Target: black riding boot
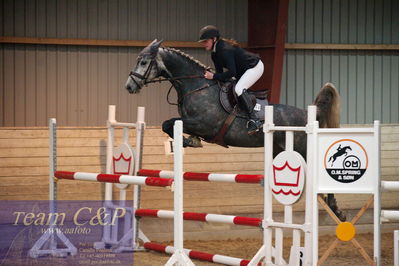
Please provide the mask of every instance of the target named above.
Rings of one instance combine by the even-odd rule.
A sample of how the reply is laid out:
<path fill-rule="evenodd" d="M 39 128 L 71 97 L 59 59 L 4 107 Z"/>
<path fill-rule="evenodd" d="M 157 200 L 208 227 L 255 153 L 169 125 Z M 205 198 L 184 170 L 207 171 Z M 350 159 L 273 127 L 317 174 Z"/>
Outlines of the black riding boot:
<path fill-rule="evenodd" d="M 242 94 L 238 98 L 238 102 L 243 109 L 248 113 L 250 118 L 248 122 L 247 123 L 248 134 L 250 135 L 254 134 L 259 131 L 259 130 L 262 126 L 262 122 L 258 120 L 255 113 L 254 112 L 254 105 L 249 95 L 245 89 Z"/>

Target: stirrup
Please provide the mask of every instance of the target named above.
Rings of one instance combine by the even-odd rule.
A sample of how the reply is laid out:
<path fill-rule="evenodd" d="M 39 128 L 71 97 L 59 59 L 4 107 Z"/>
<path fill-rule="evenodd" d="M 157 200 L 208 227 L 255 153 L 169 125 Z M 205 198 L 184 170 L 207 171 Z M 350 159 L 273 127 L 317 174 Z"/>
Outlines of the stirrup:
<path fill-rule="evenodd" d="M 250 119 L 247 123 L 246 128 L 247 126 L 248 131 L 248 135 L 252 135 L 259 131 L 262 126 L 262 123 L 258 120 Z"/>

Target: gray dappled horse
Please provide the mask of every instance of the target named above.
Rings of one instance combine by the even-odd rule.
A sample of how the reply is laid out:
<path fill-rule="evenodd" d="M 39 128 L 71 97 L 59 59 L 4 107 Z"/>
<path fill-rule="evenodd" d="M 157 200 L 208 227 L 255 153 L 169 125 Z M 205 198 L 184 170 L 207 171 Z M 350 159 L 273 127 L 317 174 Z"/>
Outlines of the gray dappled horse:
<path fill-rule="evenodd" d="M 130 73 L 126 83 L 126 89 L 131 93 L 138 93 L 145 84 L 153 82 L 155 78 L 160 77 L 171 82 L 178 95 L 178 110 L 181 117 L 168 120 L 163 123 L 163 131 L 173 138 L 173 129 L 174 121 L 183 120 L 183 132 L 211 143 L 222 127 L 229 114 L 222 106 L 219 99 L 220 85 L 215 81 L 202 78 L 207 67 L 181 51 L 172 48 L 160 47 L 161 41 L 155 40 L 142 50 L 138 56 L 136 66 Z M 340 97 L 335 87 L 331 84 L 327 83 L 319 92 L 313 104 L 317 106 L 317 119 L 321 127 L 339 127 Z M 261 147 L 265 144 L 262 130 L 253 135 L 248 135 L 246 127 L 247 118 L 242 116 L 236 116 L 223 138 L 224 144 L 231 146 L 246 147 Z M 307 111 L 291 106 L 280 104 L 274 104 L 274 123 L 278 126 L 304 126 L 307 122 Z M 295 133 L 294 142 L 294 148 L 306 159 L 306 133 Z M 274 150 L 276 155 L 285 148 L 285 134 L 281 132 L 274 132 Z M 183 142 L 184 146 L 200 146 L 191 139 L 184 137 Z"/>

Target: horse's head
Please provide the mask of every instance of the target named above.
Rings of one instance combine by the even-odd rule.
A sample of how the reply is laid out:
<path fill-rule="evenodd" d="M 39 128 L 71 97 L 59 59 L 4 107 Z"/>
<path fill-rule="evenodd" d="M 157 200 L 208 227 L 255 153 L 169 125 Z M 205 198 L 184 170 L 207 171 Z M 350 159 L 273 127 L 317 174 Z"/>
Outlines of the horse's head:
<path fill-rule="evenodd" d="M 130 73 L 125 86 L 129 93 L 138 93 L 142 87 L 148 82 L 160 75 L 160 71 L 157 64 L 156 60 L 159 48 L 162 42 L 155 39 L 155 40 L 142 50 L 138 56 L 136 65 L 134 69 Z"/>

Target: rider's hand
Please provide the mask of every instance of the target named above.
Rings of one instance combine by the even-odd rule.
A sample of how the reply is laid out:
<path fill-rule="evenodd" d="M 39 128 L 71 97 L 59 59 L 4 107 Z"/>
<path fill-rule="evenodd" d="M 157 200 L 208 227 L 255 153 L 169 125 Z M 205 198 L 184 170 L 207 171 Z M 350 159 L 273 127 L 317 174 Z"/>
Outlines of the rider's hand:
<path fill-rule="evenodd" d="M 204 75 L 204 78 L 211 80 L 213 79 L 214 74 L 212 72 L 206 71 Z"/>

